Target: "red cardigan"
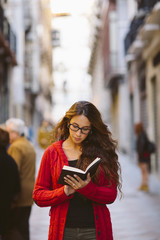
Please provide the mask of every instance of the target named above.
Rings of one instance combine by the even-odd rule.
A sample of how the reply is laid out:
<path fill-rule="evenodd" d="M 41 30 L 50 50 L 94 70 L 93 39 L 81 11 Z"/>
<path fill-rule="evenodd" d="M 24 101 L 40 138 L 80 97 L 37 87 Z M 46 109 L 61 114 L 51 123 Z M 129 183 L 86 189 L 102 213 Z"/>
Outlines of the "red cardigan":
<path fill-rule="evenodd" d="M 66 218 L 70 200 L 74 195 L 68 196 L 64 193 L 64 186 L 57 183 L 61 170 L 64 164 L 69 166 L 67 158 L 63 150 L 62 145 L 63 141 L 59 141 L 54 143 L 46 149 L 42 158 L 40 167 L 38 175 L 36 181 L 33 193 L 33 198 L 37 204 L 41 207 L 46 207 L 51 206 L 50 213 L 50 222 L 49 233 L 48 240 L 62 240 L 64 231 Z M 112 203 L 116 199 L 117 193 L 117 188 L 115 184 L 109 185 L 104 175 L 104 172 L 102 168 L 98 185 L 94 184 L 91 179 L 90 183 L 83 188 L 77 191 L 93 201 L 93 205 L 95 220 L 96 232 L 97 240 L 113 240 L 111 223 L 110 214 L 108 209 L 105 205 Z"/>

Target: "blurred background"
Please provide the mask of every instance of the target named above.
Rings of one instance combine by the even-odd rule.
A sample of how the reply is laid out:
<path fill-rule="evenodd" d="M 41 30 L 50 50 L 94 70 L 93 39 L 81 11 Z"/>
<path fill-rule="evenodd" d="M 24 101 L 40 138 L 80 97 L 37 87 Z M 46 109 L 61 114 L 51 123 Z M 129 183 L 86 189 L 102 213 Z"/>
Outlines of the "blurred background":
<path fill-rule="evenodd" d="M 133 126 L 135 122 L 142 122 L 151 140 L 156 141 L 157 148 L 152 160 L 152 172 L 160 179 L 160 129 L 159 125 L 160 119 L 160 33 L 160 1 L 137 0 L 66 0 L 33 0 L 0 0 L 0 110 L 0 124 L 4 123 L 9 117 L 17 117 L 25 120 L 33 141 L 37 141 L 37 130 L 44 119 L 54 124 L 59 121 L 67 109 L 77 100 L 90 100 L 100 109 L 104 120 L 110 127 L 116 139 L 118 139 L 120 152 L 126 153 L 133 159 L 135 148 L 135 139 Z"/>
<path fill-rule="evenodd" d="M 134 123 L 142 122 L 149 137 L 156 145 L 156 151 L 151 157 L 151 173 L 159 183 L 160 177 L 160 90 L 160 1 L 152 0 L 55 0 L 0 0 L 0 124 L 4 123 L 9 117 L 15 117 L 23 119 L 26 123 L 27 129 L 26 135 L 36 147 L 38 140 L 38 130 L 44 120 L 49 122 L 50 126 L 54 126 L 74 102 L 78 100 L 87 100 L 93 102 L 101 112 L 104 121 L 110 128 L 119 145 L 119 151 L 126 156 L 132 164 L 136 163 L 135 152 L 135 144 Z M 152 239 L 159 240 L 159 238 L 149 238 Z"/>

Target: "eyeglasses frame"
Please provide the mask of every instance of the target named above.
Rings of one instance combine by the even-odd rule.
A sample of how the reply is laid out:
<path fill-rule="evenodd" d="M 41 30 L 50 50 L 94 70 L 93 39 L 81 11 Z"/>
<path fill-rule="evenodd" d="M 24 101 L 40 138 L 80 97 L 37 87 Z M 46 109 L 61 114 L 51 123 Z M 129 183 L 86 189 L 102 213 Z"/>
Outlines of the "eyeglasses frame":
<path fill-rule="evenodd" d="M 91 129 L 87 129 L 90 131 L 87 133 L 82 132 L 84 128 L 85 127 L 80 128 L 77 124 L 76 127 L 77 125 L 77 130 L 74 130 L 69 127 L 72 125 L 73 127 L 74 124 L 69 123 L 68 126 L 69 129 L 71 129 L 71 131 L 77 132 L 77 131 L 81 130 L 81 134 L 88 135 L 91 131 Z"/>

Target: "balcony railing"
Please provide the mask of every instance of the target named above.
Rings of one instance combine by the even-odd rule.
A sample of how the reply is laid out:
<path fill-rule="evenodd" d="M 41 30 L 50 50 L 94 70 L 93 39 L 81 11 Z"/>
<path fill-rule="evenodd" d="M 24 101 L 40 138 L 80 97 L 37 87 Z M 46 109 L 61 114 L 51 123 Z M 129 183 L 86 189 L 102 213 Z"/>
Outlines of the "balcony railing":
<path fill-rule="evenodd" d="M 126 35 L 124 42 L 125 54 L 127 54 L 127 52 L 130 47 L 136 38 L 139 30 L 140 25 L 141 26 L 143 26 L 145 19 L 151 11 L 155 5 L 156 3 L 160 2 L 160 0 L 136 0 L 137 2 L 137 13 L 131 22 L 129 30 L 127 34 Z"/>
<path fill-rule="evenodd" d="M 0 29 L 6 41 L 8 41 L 9 46 L 12 51 L 12 52 L 16 53 L 16 37 L 12 30 L 10 25 L 7 19 L 4 15 L 4 11 L 2 7 L 0 5 Z"/>
<path fill-rule="evenodd" d="M 160 0 L 137 0 L 137 4 L 138 10 L 142 9 L 149 12 L 154 6 L 157 2 L 160 2 Z"/>
<path fill-rule="evenodd" d="M 144 24 L 144 22 L 145 16 L 143 16 L 138 18 L 134 17 L 134 18 L 131 22 L 129 31 L 128 32 L 126 36 L 124 42 L 125 48 L 125 52 L 126 54 L 129 48 L 132 44 L 136 38 L 136 35 L 137 37 L 139 27 Z"/>

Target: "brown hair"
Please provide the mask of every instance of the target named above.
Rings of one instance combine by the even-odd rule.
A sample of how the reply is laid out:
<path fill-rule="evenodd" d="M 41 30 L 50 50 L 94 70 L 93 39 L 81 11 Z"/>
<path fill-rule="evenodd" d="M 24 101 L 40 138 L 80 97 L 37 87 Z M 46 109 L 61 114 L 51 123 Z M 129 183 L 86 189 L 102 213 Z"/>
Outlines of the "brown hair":
<path fill-rule="evenodd" d="M 116 141 L 112 139 L 111 133 L 108 128 L 108 126 L 103 123 L 100 112 L 98 110 L 92 103 L 85 101 L 81 101 L 74 103 L 71 107 L 66 113 L 62 120 L 56 126 L 53 131 L 53 141 L 62 140 L 66 140 L 69 136 L 69 132 L 68 125 L 73 116 L 79 115 L 83 115 L 87 117 L 91 124 L 91 131 L 86 138 L 81 144 L 82 153 L 80 158 L 76 166 L 84 170 L 88 165 L 91 162 L 98 156 L 102 159 L 102 165 L 105 171 L 105 173 L 109 181 L 112 180 L 115 182 L 120 192 L 121 192 L 120 173 L 121 172 L 120 165 L 118 161 L 118 156 L 116 152 L 117 145 Z M 98 170 L 95 177 L 93 180 L 96 180 L 99 174 Z"/>
<path fill-rule="evenodd" d="M 9 133 L 1 128 L 0 129 L 0 148 L 3 149 L 1 148 L 6 149 L 7 145 L 8 147 L 9 141 Z"/>
<path fill-rule="evenodd" d="M 136 123 L 134 126 L 134 130 L 136 135 L 138 135 L 142 132 L 144 131 L 143 124 L 139 122 L 140 123 Z"/>

